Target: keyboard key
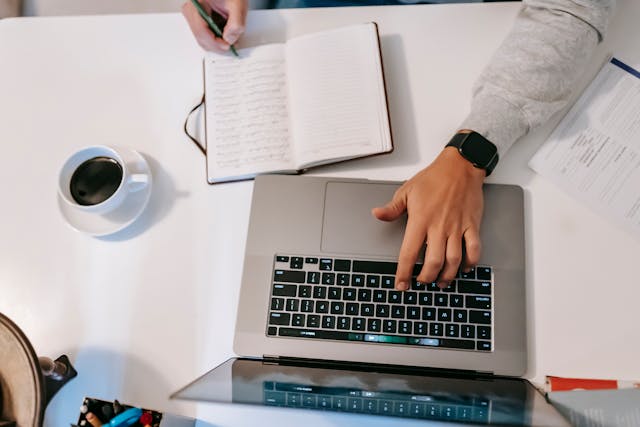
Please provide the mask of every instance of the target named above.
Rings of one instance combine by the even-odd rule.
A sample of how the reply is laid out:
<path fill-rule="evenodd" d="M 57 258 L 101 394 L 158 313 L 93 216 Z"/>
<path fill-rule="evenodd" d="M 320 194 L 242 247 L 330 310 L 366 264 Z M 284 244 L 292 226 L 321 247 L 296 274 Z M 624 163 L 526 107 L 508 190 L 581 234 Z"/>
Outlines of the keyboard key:
<path fill-rule="evenodd" d="M 329 311 L 329 302 L 327 301 L 316 301 L 316 313 L 325 314 L 327 314 Z"/>
<path fill-rule="evenodd" d="M 337 411 L 345 411 L 347 408 L 347 397 L 335 396 L 333 399 L 333 404 L 332 409 L 336 410 Z"/>
<path fill-rule="evenodd" d="M 280 296 L 295 297 L 297 293 L 297 287 L 298 286 L 294 285 L 274 284 L 273 289 L 273 293 L 271 293 L 275 296 Z"/>
<path fill-rule="evenodd" d="M 278 255 L 280 256 L 276 256 L 276 261 L 279 262 L 289 262 L 289 257 L 287 256 L 282 256 Z"/>
<path fill-rule="evenodd" d="M 340 271 L 349 272 L 351 269 L 351 261 L 349 260 L 338 259 L 334 260 L 334 271 Z"/>
<path fill-rule="evenodd" d="M 299 300 L 295 299 L 287 299 L 286 310 L 286 311 L 293 312 L 297 312 L 299 309 Z"/>
<path fill-rule="evenodd" d="M 490 309 L 491 309 L 491 297 L 485 296 L 466 296 L 465 301 L 467 308 Z"/>
<path fill-rule="evenodd" d="M 342 330 L 349 330 L 350 328 L 351 322 L 351 318 L 349 317 L 338 317 L 337 324 L 337 329 Z"/>
<path fill-rule="evenodd" d="M 383 332 L 388 333 L 396 333 L 397 329 L 397 321 L 395 320 L 384 320 L 383 323 Z"/>
<path fill-rule="evenodd" d="M 380 332 L 381 330 L 381 322 L 383 322 L 379 319 L 371 318 L 373 319 L 368 319 L 367 324 L 367 331 L 372 332 Z"/>
<path fill-rule="evenodd" d="M 422 282 L 417 281 L 416 278 L 413 278 L 412 282 L 411 289 L 415 291 L 422 291 L 426 290 L 426 284 Z"/>
<path fill-rule="evenodd" d="M 400 304 L 402 300 L 402 291 L 389 291 L 388 294 L 388 301 L 389 303 Z"/>
<path fill-rule="evenodd" d="M 484 294 L 491 295 L 491 283 L 487 282 L 483 282 L 463 280 L 459 280 L 458 287 L 458 292 L 462 293 L 479 294 Z"/>
<path fill-rule="evenodd" d="M 367 275 L 366 278 L 366 286 L 370 288 L 379 288 L 380 286 L 380 276 L 376 275 Z"/>
<path fill-rule="evenodd" d="M 376 307 L 376 317 L 383 318 L 388 318 L 390 315 L 390 306 L 386 304 L 377 304 Z"/>
<path fill-rule="evenodd" d="M 302 285 L 298 286 L 298 297 L 305 298 L 310 298 L 312 295 L 312 287 L 307 285 Z"/>
<path fill-rule="evenodd" d="M 378 408 L 378 401 L 374 399 L 366 399 L 364 400 L 363 411 L 364 413 L 373 414 L 377 414 Z"/>
<path fill-rule="evenodd" d="M 420 307 L 415 306 L 411 306 L 406 308 L 406 316 L 408 319 L 419 320 L 421 316 L 421 311 Z"/>
<path fill-rule="evenodd" d="M 321 258 L 319 261 L 319 266 L 320 270 L 328 271 L 332 271 L 333 269 L 333 260 L 331 259 L 325 258 Z"/>
<path fill-rule="evenodd" d="M 312 328 L 316 328 L 320 326 L 320 316 L 318 315 L 308 315 L 307 318 L 307 327 Z"/>
<path fill-rule="evenodd" d="M 393 262 L 369 261 L 365 261 L 353 260 L 353 272 L 366 273 L 376 274 L 395 275 L 397 267 L 397 263 Z"/>
<path fill-rule="evenodd" d="M 445 335 L 448 337 L 458 338 L 460 333 L 460 330 L 459 325 L 455 324 L 447 324 L 445 330 Z"/>
<path fill-rule="evenodd" d="M 349 315 L 358 315 L 359 313 L 359 304 L 357 303 L 347 303 L 346 306 L 346 314 Z"/>
<path fill-rule="evenodd" d="M 435 282 L 433 282 L 431 283 L 426 284 L 426 289 L 429 291 L 434 292 L 438 292 L 441 290 Z"/>
<path fill-rule="evenodd" d="M 325 285 L 334 285 L 335 283 L 335 273 L 330 272 L 328 273 L 324 272 L 326 273 L 322 273 L 322 284 Z"/>
<path fill-rule="evenodd" d="M 395 401 L 394 404 L 393 415 L 400 416 L 404 416 L 408 415 L 409 407 L 409 403 L 404 401 Z"/>
<path fill-rule="evenodd" d="M 314 303 L 316 303 L 312 300 L 304 299 L 306 300 L 302 300 L 301 309 L 302 312 L 307 312 L 305 313 L 313 312 L 314 310 Z"/>
<path fill-rule="evenodd" d="M 292 269 L 302 269 L 304 261 L 302 257 L 293 257 L 291 258 L 290 267 Z"/>
<path fill-rule="evenodd" d="M 479 280 L 481 280 L 490 281 L 492 276 L 492 271 L 491 267 L 478 267 L 476 271 L 478 281 Z"/>
<path fill-rule="evenodd" d="M 403 334 L 412 334 L 413 330 L 412 322 L 408 321 L 399 321 L 398 324 L 398 333 Z"/>
<path fill-rule="evenodd" d="M 357 292 L 355 289 L 351 288 L 345 288 L 343 294 L 343 300 L 350 301 L 355 301 L 357 297 Z"/>
<path fill-rule="evenodd" d="M 361 412 L 363 407 L 363 400 L 360 398 L 348 398 L 347 410 L 353 412 Z"/>
<path fill-rule="evenodd" d="M 319 396 L 318 397 L 318 408 L 325 409 L 330 409 L 332 406 L 332 401 L 331 396 L 325 395 L 321 395 Z"/>
<path fill-rule="evenodd" d="M 284 309 L 284 305 L 285 301 L 284 298 L 272 298 L 271 305 L 271 310 L 279 311 Z"/>
<path fill-rule="evenodd" d="M 373 301 L 375 302 L 382 303 L 386 302 L 387 296 L 387 291 L 383 290 L 375 290 L 373 293 Z"/>
<path fill-rule="evenodd" d="M 449 285 L 443 289 L 441 290 L 444 292 L 453 293 L 451 292 L 456 292 L 456 281 L 454 280 L 452 281 L 451 281 Z"/>
<path fill-rule="evenodd" d="M 327 315 L 328 316 L 322 316 L 322 328 L 327 329 L 334 329 L 335 327 L 336 317 Z"/>
<path fill-rule="evenodd" d="M 448 306 L 448 295 L 446 294 L 436 294 L 434 297 L 434 305 L 437 306 Z"/>
<path fill-rule="evenodd" d="M 306 257 L 305 259 L 305 263 L 310 264 L 318 264 L 318 258 L 314 257 Z"/>
<path fill-rule="evenodd" d="M 327 287 L 323 286 L 314 286 L 313 291 L 313 298 L 318 299 L 325 299 L 327 296 Z"/>
<path fill-rule="evenodd" d="M 342 289 L 337 287 L 330 287 L 328 290 L 328 299 L 333 300 L 340 300 L 342 296 Z"/>
<path fill-rule="evenodd" d="M 305 315 L 303 314 L 293 314 L 292 319 L 292 326 L 299 327 L 304 327 L 305 325 Z"/>
<path fill-rule="evenodd" d="M 443 347 L 473 350 L 474 348 L 474 341 L 472 340 L 452 339 L 448 338 L 440 339 L 440 345 Z"/>
<path fill-rule="evenodd" d="M 358 301 L 363 302 L 370 302 L 372 299 L 372 291 L 369 289 L 360 289 L 358 292 Z"/>
<path fill-rule="evenodd" d="M 363 318 L 357 317 L 359 318 L 353 318 L 352 321 L 352 329 L 358 331 L 364 331 L 366 326 L 366 322 L 364 318 Z"/>
<path fill-rule="evenodd" d="M 393 276 L 382 276 L 381 279 L 381 287 L 384 289 L 394 289 L 395 285 L 395 277 Z"/>
<path fill-rule="evenodd" d="M 462 323 L 466 323 L 467 321 L 467 311 L 465 310 L 460 310 L 456 309 L 453 313 L 453 318 L 454 322 Z"/>
<path fill-rule="evenodd" d="M 340 286 L 348 286 L 350 283 L 350 275 L 345 273 L 339 273 L 337 276 L 337 284 Z"/>
<path fill-rule="evenodd" d="M 491 327 L 485 326 L 477 326 L 477 330 L 478 338 L 481 339 L 487 340 L 491 339 Z"/>
<path fill-rule="evenodd" d="M 449 305 L 452 307 L 463 307 L 464 303 L 464 299 L 462 295 L 454 294 L 456 295 L 450 295 L 449 301 Z"/>
<path fill-rule="evenodd" d="M 389 415 L 393 413 L 393 401 L 389 400 L 380 400 L 378 404 L 378 410 L 380 414 L 384 414 Z"/>
<path fill-rule="evenodd" d="M 341 315 L 344 314 L 344 302 L 338 301 L 340 302 L 333 302 L 332 301 L 330 310 L 331 314 L 337 314 Z"/>
<path fill-rule="evenodd" d="M 268 405 L 277 406 L 281 406 L 285 405 L 285 401 L 286 393 L 282 392 L 274 391 L 265 391 L 264 395 L 265 403 Z"/>
<path fill-rule="evenodd" d="M 360 274 L 353 274 L 351 277 L 351 285 L 357 287 L 363 287 L 365 284 L 365 276 Z"/>
<path fill-rule="evenodd" d="M 274 312 L 270 313 L 270 318 L 269 323 L 270 325 L 287 326 L 290 324 L 291 316 L 289 313 L 272 313 Z"/>
<path fill-rule="evenodd" d="M 365 335 L 348 332 L 322 329 L 292 328 L 280 327 L 278 331 L 278 336 L 295 337 L 311 337 L 323 339 L 345 340 L 354 341 L 363 341 Z"/>
<path fill-rule="evenodd" d="M 417 304 L 417 292 L 409 291 L 405 291 L 404 294 L 404 304 L 407 305 L 412 305 Z"/>
<path fill-rule="evenodd" d="M 316 271 L 312 271 L 314 272 L 307 272 L 307 277 L 306 282 L 310 284 L 319 284 L 320 282 L 320 273 Z"/>
<path fill-rule="evenodd" d="M 452 314 L 451 309 L 444 309 L 440 308 L 439 310 L 438 308 L 438 320 L 440 321 L 447 322 L 451 321 L 451 318 Z"/>
<path fill-rule="evenodd" d="M 375 313 L 374 304 L 362 304 L 360 310 L 360 315 L 370 317 L 375 315 Z"/>
<path fill-rule="evenodd" d="M 461 337 L 464 338 L 475 338 L 475 326 L 473 325 L 461 325 Z"/>
<path fill-rule="evenodd" d="M 424 411 L 425 404 L 419 403 L 411 403 L 410 406 L 409 413 L 412 417 L 421 418 L 422 418 Z"/>
<path fill-rule="evenodd" d="M 268 327 L 268 329 L 267 334 L 271 336 L 276 335 L 277 333 L 277 328 L 275 327 Z"/>
<path fill-rule="evenodd" d="M 414 329 L 413 334 L 416 335 L 428 335 L 428 323 L 426 322 L 414 322 Z"/>
<path fill-rule="evenodd" d="M 487 341 L 478 341 L 477 344 L 477 350 L 486 351 L 490 351 L 491 349 L 491 342 Z"/>
<path fill-rule="evenodd" d="M 302 404 L 302 395 L 299 393 L 286 393 L 286 406 L 289 407 L 300 407 Z"/>
<path fill-rule="evenodd" d="M 436 318 L 436 309 L 434 308 L 428 307 L 424 307 L 422 310 L 422 320 L 435 320 Z"/>
<path fill-rule="evenodd" d="M 469 323 L 484 324 L 491 324 L 491 313 L 490 311 L 486 311 L 470 310 L 469 313 Z"/>
<path fill-rule="evenodd" d="M 435 323 L 435 322 L 430 324 L 430 335 L 435 336 L 443 336 L 444 332 L 443 329 L 443 325 L 440 323 Z"/>
<path fill-rule="evenodd" d="M 419 294 L 418 301 L 420 305 L 425 305 L 429 306 L 433 305 L 433 294 L 429 292 L 420 292 Z"/>
<path fill-rule="evenodd" d="M 297 283 L 305 283 L 305 272 L 303 271 L 279 270 L 275 270 L 274 275 L 274 282 Z"/>
<path fill-rule="evenodd" d="M 403 306 L 398 305 L 395 305 L 391 306 L 391 317 L 393 318 L 400 319 L 404 319 L 405 317 L 405 307 Z"/>
<path fill-rule="evenodd" d="M 469 272 L 465 273 L 466 272 L 460 272 L 459 276 L 463 279 L 475 279 L 476 277 L 475 273 L 475 269 L 472 268 Z"/>

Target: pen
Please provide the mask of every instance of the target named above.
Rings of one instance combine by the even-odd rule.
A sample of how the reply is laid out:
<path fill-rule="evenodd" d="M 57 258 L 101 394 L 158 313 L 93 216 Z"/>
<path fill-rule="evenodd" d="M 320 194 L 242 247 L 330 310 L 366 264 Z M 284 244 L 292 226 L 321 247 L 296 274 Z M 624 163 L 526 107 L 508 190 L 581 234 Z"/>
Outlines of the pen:
<path fill-rule="evenodd" d="M 222 32 L 220 28 L 216 24 L 213 20 L 211 16 L 208 15 L 201 5 L 198 0 L 191 0 L 192 4 L 196 7 L 200 15 L 207 23 L 209 27 L 214 33 L 218 37 L 222 38 Z M 232 44 L 230 47 L 231 52 L 237 57 L 239 57 L 238 53 Z"/>

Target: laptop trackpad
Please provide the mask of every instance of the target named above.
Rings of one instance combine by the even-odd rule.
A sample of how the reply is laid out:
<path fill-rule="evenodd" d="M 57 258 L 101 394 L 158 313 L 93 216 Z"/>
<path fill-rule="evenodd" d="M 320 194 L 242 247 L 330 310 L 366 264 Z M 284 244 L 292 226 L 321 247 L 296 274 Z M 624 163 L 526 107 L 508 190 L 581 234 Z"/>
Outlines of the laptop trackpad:
<path fill-rule="evenodd" d="M 406 215 L 392 222 L 379 221 L 371 213 L 372 208 L 382 206 L 391 200 L 395 191 L 400 186 L 397 184 L 328 182 L 325 195 L 324 216 L 322 234 L 321 251 L 331 253 L 343 253 L 351 255 L 365 255 L 389 257 L 397 258 L 400 248 L 406 223 Z"/>

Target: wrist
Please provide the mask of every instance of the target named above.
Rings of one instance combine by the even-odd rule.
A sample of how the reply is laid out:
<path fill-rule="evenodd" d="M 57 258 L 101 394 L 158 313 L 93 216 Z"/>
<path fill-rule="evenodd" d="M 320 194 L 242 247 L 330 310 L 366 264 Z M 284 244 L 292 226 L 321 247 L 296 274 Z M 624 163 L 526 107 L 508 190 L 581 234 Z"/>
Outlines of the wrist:
<path fill-rule="evenodd" d="M 459 155 L 474 167 L 485 172 L 485 176 L 489 176 L 497 164 L 499 159 L 497 147 L 482 135 L 474 131 L 467 129 L 462 129 L 455 134 L 447 144 L 446 147 L 454 148 L 459 154 Z"/>
<path fill-rule="evenodd" d="M 470 161 L 463 157 L 456 147 L 445 147 L 439 156 L 444 160 L 455 170 L 461 172 L 475 180 L 483 181 L 486 176 L 486 172 L 485 170 L 474 166 Z"/>

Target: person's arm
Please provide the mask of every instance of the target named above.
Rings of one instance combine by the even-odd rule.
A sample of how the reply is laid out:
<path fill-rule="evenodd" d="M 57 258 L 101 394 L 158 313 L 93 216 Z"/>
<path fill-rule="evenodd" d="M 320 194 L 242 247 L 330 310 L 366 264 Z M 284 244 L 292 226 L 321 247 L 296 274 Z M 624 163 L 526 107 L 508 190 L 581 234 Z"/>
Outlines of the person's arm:
<path fill-rule="evenodd" d="M 244 33 L 248 8 L 248 0 L 198 0 L 208 14 L 211 14 L 212 10 L 219 14 L 227 20 L 223 30 L 223 38 L 217 37 L 209 28 L 207 24 L 199 14 L 195 6 L 189 1 L 185 2 L 182 7 L 182 12 L 189 25 L 191 30 L 200 46 L 206 50 L 218 52 L 224 52 L 229 50 L 231 45 L 233 45 L 240 37 Z"/>
<path fill-rule="evenodd" d="M 523 7 L 516 20 L 513 28 L 482 73 L 474 87 L 471 111 L 460 127 L 465 132 L 472 130 L 479 133 L 497 146 L 499 155 L 503 155 L 516 140 L 543 123 L 566 104 L 572 88 L 599 41 L 603 38 L 615 0 L 523 0 Z M 485 176 L 484 171 L 476 168 L 459 154 L 456 148 L 448 147 L 427 167 L 401 186 L 388 205 L 373 209 L 373 215 L 382 220 L 394 220 L 407 211 L 408 222 L 399 256 L 396 277 L 396 289 L 405 290 L 410 286 L 413 267 L 421 249 L 426 243 L 425 263 L 416 280 L 426 283 L 437 281 L 440 287 L 447 287 L 461 266 L 466 272 L 480 260 L 481 244 L 479 234 L 483 205 L 482 186 Z"/>

